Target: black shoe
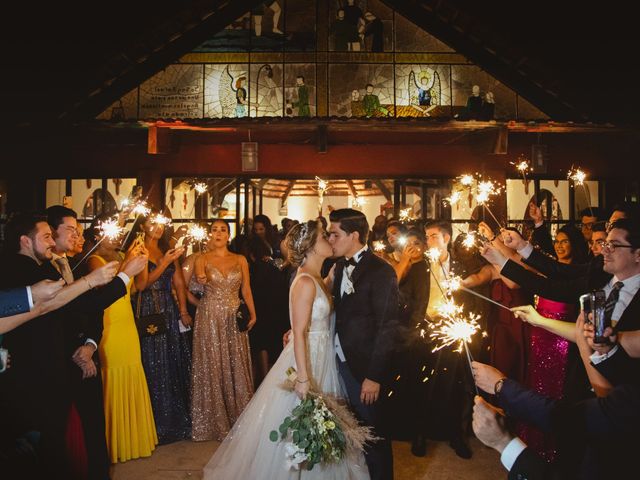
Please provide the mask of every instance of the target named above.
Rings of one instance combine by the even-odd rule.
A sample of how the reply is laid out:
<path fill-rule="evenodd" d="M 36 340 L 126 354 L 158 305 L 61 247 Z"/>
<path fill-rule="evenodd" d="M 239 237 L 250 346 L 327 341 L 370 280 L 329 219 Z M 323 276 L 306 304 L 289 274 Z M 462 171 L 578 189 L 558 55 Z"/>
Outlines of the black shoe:
<path fill-rule="evenodd" d="M 462 439 L 460 438 L 455 440 L 450 441 L 449 445 L 455 451 L 456 455 L 464 459 L 470 459 L 472 456 L 472 452 L 468 444 Z"/>
<path fill-rule="evenodd" d="M 424 435 L 420 434 L 413 438 L 411 449 L 412 454 L 417 457 L 424 457 L 426 454 L 426 440 Z"/>

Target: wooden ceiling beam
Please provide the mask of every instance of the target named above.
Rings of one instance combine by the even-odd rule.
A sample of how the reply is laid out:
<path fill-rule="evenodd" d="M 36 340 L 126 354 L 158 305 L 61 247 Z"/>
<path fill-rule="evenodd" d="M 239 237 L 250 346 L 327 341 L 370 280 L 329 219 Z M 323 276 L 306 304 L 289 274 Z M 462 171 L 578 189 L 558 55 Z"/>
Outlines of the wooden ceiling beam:
<path fill-rule="evenodd" d="M 372 181 L 384 196 L 385 197 L 387 201 L 391 201 L 391 193 L 389 189 L 385 186 L 382 180 L 372 180 Z"/>
<path fill-rule="evenodd" d="M 282 198 L 282 205 L 285 205 L 290 194 L 296 182 L 293 180 L 291 180 L 287 188 L 283 194 L 281 198 Z"/>

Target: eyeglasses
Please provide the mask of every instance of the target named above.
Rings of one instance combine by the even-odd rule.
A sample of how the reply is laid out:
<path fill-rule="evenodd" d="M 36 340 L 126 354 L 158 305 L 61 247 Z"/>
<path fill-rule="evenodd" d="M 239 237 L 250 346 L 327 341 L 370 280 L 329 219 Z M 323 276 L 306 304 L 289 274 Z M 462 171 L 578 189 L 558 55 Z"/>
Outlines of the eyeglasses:
<path fill-rule="evenodd" d="M 632 245 L 624 245 L 616 244 L 611 242 L 600 240 L 599 240 L 595 243 L 597 243 L 601 246 L 603 250 L 607 250 L 612 253 L 618 248 L 624 248 L 635 249 L 639 248 L 639 247 Z"/>

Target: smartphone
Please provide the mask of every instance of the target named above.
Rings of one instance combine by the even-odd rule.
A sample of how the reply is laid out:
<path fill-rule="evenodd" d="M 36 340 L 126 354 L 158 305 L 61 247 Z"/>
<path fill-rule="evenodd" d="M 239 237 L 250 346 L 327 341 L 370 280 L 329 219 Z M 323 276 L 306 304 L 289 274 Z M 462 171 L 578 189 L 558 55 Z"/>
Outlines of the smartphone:
<path fill-rule="evenodd" d="M 0 348 L 0 373 L 4 372 L 5 371 L 7 367 L 8 357 L 8 350 L 4 348 Z"/>
<path fill-rule="evenodd" d="M 584 294 L 579 297 L 580 311 L 584 313 L 584 318 L 585 322 L 590 322 L 589 315 L 590 312 L 591 314 L 591 293 L 586 293 L 588 294 Z"/>
<path fill-rule="evenodd" d="M 607 318 L 605 311 L 606 297 L 604 290 L 596 290 L 591 293 L 591 308 L 593 316 L 592 322 L 594 326 L 594 342 L 602 344 L 609 343 L 609 338 L 604 336 L 604 332 L 607 327 L 611 327 L 611 318 Z"/>

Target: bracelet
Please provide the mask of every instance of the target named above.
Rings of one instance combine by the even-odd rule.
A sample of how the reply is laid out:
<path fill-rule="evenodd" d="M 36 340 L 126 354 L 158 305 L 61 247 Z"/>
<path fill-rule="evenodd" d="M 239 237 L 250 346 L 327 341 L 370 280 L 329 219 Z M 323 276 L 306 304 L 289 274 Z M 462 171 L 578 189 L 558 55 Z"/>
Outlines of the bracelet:
<path fill-rule="evenodd" d="M 309 379 L 305 380 L 306 381 L 301 381 L 298 379 L 296 379 L 297 384 L 298 383 L 305 384 L 303 383 L 308 383 L 309 381 Z"/>
<path fill-rule="evenodd" d="M 89 289 L 93 289 L 93 287 L 85 275 L 84 277 L 83 275 L 82 279 L 86 282 L 89 287 Z"/>
<path fill-rule="evenodd" d="M 181 317 L 182 316 L 187 315 L 189 315 L 189 312 L 187 311 L 184 311 L 180 312 Z"/>

